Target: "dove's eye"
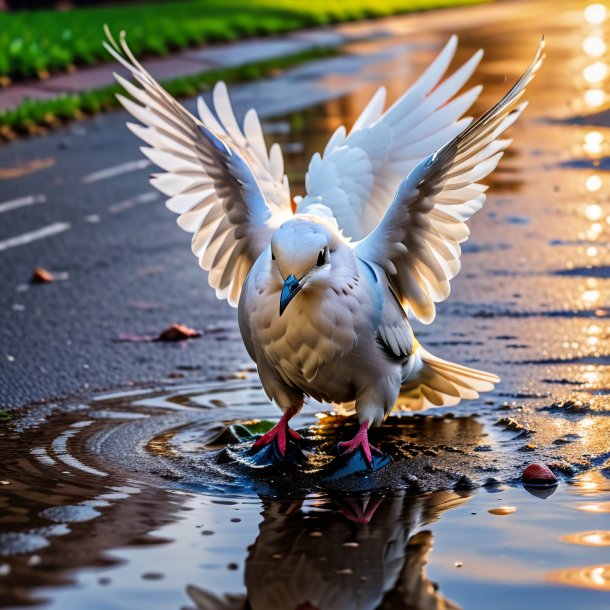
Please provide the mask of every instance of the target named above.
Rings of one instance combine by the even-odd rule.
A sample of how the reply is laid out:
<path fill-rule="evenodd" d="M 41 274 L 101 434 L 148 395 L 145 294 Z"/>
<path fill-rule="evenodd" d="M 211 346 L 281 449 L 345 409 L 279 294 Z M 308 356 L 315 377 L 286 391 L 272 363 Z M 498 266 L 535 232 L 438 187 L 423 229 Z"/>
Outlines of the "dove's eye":
<path fill-rule="evenodd" d="M 321 266 L 327 263 L 327 249 L 324 249 L 319 252 L 318 257 L 316 264 L 317 266 Z"/>
<path fill-rule="evenodd" d="M 273 252 L 273 250 L 271 254 L 271 258 L 274 262 L 275 260 L 275 256 Z"/>

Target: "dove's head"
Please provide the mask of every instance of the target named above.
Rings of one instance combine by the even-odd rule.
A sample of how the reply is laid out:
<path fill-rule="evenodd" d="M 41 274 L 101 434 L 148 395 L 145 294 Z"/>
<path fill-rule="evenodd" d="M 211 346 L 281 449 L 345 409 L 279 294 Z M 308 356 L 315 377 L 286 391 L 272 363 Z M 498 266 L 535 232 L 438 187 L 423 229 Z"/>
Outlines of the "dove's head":
<path fill-rule="evenodd" d="M 292 299 L 301 291 L 310 291 L 321 288 L 338 286 L 347 270 L 351 276 L 356 267 L 352 250 L 331 222 L 313 215 L 299 215 L 282 224 L 273 235 L 271 242 L 271 257 L 282 284 L 279 307 L 281 315 Z"/>

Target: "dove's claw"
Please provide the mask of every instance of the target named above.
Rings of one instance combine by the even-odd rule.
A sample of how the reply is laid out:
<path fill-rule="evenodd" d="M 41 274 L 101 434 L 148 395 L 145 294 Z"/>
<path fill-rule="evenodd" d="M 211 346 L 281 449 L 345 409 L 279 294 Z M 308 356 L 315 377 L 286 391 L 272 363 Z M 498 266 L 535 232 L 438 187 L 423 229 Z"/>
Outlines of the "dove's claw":
<path fill-rule="evenodd" d="M 288 426 L 287 427 L 287 431 L 289 435 L 293 440 L 298 441 L 302 441 L 303 439 L 302 435 Z"/>
<path fill-rule="evenodd" d="M 253 449 L 259 449 L 270 444 L 276 439 L 279 451 L 282 456 L 285 456 L 288 438 L 289 437 L 297 441 L 303 440 L 302 439 L 301 435 L 297 432 L 288 427 L 288 421 L 293 417 L 294 413 L 290 409 L 283 414 L 283 415 L 279 422 L 270 430 L 254 442 Z"/>
<path fill-rule="evenodd" d="M 369 465 L 372 466 L 373 461 L 372 452 L 382 456 L 382 452 L 378 448 L 371 445 L 368 440 L 368 421 L 364 421 L 354 438 L 350 441 L 339 442 L 338 445 L 340 451 L 342 455 L 350 454 L 361 447 Z"/>

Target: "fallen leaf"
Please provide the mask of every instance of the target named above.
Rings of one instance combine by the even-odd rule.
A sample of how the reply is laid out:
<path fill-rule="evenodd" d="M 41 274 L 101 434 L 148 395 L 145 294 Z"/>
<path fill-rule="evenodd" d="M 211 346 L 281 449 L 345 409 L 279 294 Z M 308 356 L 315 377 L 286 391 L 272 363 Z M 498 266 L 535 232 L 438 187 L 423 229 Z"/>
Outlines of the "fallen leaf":
<path fill-rule="evenodd" d="M 158 335 L 142 335 L 127 333 L 119 335 L 118 342 L 176 342 L 201 337 L 201 332 L 184 325 L 174 323 L 164 330 Z"/>
<path fill-rule="evenodd" d="M 55 277 L 53 273 L 42 267 L 37 267 L 34 271 L 31 278 L 31 283 L 37 284 L 42 283 L 49 283 L 55 281 Z"/>
<path fill-rule="evenodd" d="M 41 159 L 33 159 L 22 162 L 12 167 L 7 167 L 0 169 L 0 180 L 12 179 L 28 175 L 33 173 L 50 167 L 55 164 L 55 158 L 43 158 Z"/>
<path fill-rule="evenodd" d="M 200 332 L 184 325 L 178 324 L 172 324 L 172 325 L 160 333 L 160 334 L 156 339 L 156 341 L 166 341 L 170 342 L 177 341 L 181 341 L 199 337 L 202 336 Z"/>

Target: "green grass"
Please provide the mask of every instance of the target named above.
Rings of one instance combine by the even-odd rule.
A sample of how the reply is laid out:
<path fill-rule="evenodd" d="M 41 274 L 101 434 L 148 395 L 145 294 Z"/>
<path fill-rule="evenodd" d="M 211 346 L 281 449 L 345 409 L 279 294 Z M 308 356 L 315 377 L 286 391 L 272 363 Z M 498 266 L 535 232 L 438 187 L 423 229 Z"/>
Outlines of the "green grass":
<path fill-rule="evenodd" d="M 15 418 L 15 414 L 13 412 L 2 410 L 0 410 L 0 425 L 4 423 L 7 423 L 11 421 Z"/>
<path fill-rule="evenodd" d="M 61 96 L 47 100 L 26 100 L 13 110 L 0 111 L 0 140 L 8 140 L 18 135 L 26 135 L 38 133 L 66 122 L 116 108 L 120 106 L 115 94 L 124 91 L 117 84 L 86 92 Z M 273 75 L 277 72 L 314 59 L 333 56 L 338 52 L 334 49 L 320 48 L 313 50 L 288 56 L 231 68 L 218 69 L 194 75 L 163 81 L 164 86 L 174 97 L 184 97 L 193 96 L 211 88 L 219 79 L 229 83 L 250 81 Z"/>
<path fill-rule="evenodd" d="M 137 56 L 150 55 L 162 56 L 172 51 L 209 42 L 228 41 L 240 38 L 277 33 L 305 27 L 412 11 L 479 3 L 490 0 L 180 0 L 172 2 L 165 1 L 154 3 L 136 3 L 120 6 L 111 6 L 54 11 L 0 12 L 0 83 L 46 76 L 50 73 L 108 61 L 109 57 L 101 45 L 103 23 L 107 23 L 113 32 L 123 29 L 127 31 L 130 46 Z"/>

